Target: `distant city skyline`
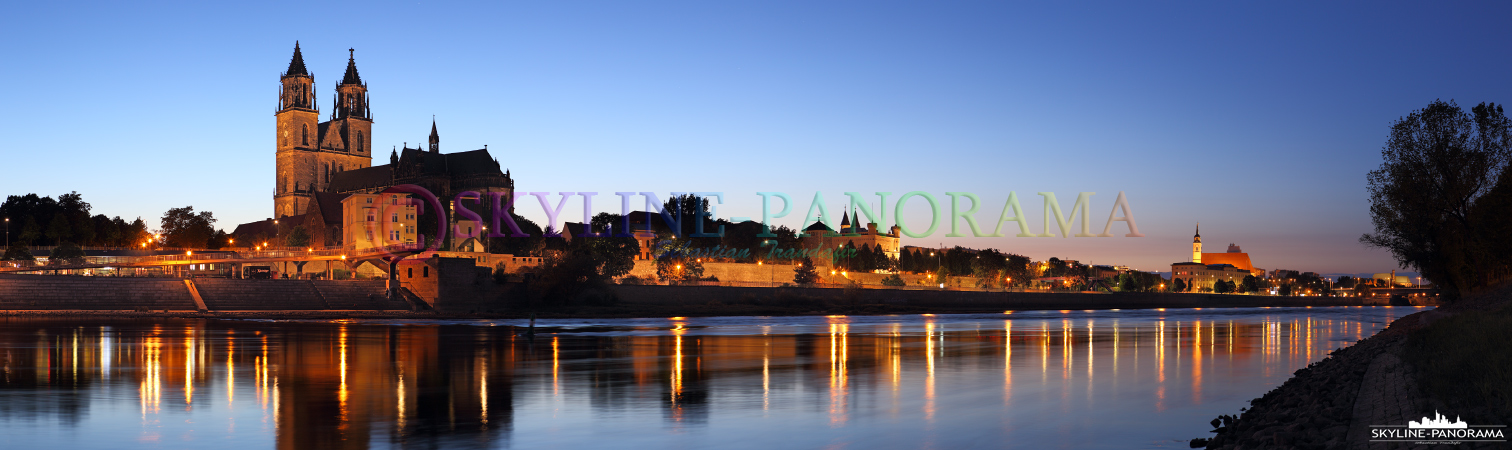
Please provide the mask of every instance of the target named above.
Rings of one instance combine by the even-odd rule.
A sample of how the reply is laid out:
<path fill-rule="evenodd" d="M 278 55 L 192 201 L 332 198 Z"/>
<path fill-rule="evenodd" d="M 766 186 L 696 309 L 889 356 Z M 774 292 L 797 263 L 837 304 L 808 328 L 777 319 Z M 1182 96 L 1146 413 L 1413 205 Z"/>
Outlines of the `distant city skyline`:
<path fill-rule="evenodd" d="M 1144 238 L 1128 238 L 1118 223 L 1111 238 L 1018 238 L 1011 223 L 998 238 L 950 238 L 948 222 L 927 239 L 904 238 L 902 245 L 991 247 L 1041 260 L 1053 257 L 1160 272 L 1188 258 L 1192 230 L 1199 221 L 1211 250 L 1240 244 L 1259 268 L 1335 273 L 1376 273 L 1398 268 L 1388 253 L 1358 244 L 1358 236 L 1371 231 L 1364 175 L 1378 165 L 1390 122 L 1439 98 L 1468 107 L 1481 102 L 1512 102 L 1512 63 L 1491 48 L 1511 7 L 1498 3 L 1346 5 L 930 5 L 893 3 L 607 4 L 417 4 L 91 5 L 21 4 L 12 9 L 24 20 L 3 31 L 5 59 L 22 68 L 0 75 L 12 87 L 12 107 L 0 112 L 11 146 L 4 195 L 81 193 L 97 213 L 156 222 L 166 209 L 189 205 L 216 213 L 221 230 L 268 217 L 273 205 L 274 118 L 279 77 L 298 39 L 325 119 L 351 48 L 370 90 L 374 162 L 385 163 L 391 148 L 424 143 L 434 114 L 445 153 L 488 147 L 526 192 L 597 192 L 595 210 L 619 212 L 618 192 L 724 192 L 719 217 L 761 217 L 760 192 L 783 191 L 794 199 L 792 214 L 774 223 L 797 228 L 815 192 L 822 192 L 836 221 L 848 190 L 875 200 L 874 192 L 929 191 L 949 214 L 948 191 L 980 194 L 977 222 L 990 231 L 1010 191 L 1017 194 L 1033 231 L 1044 233 L 1040 192 L 1052 191 L 1067 211 L 1079 192 L 1095 192 L 1089 223 L 1098 234 L 1119 191 L 1126 194 Z M 928 207 L 915 200 L 905 213 L 911 227 L 924 228 Z M 546 217 L 533 197 L 522 197 L 519 212 L 543 225 Z M 572 202 L 563 220 L 580 221 L 580 203 Z"/>

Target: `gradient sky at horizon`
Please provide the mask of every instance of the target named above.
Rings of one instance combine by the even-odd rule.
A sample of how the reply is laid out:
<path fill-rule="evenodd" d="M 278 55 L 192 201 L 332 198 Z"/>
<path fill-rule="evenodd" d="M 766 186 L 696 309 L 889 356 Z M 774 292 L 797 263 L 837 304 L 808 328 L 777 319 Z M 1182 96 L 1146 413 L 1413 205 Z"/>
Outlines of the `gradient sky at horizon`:
<path fill-rule="evenodd" d="M 299 39 L 325 116 L 351 47 L 371 93 L 376 163 L 386 163 L 390 147 L 424 142 L 434 114 L 446 153 L 488 147 L 526 192 L 596 192 L 595 209 L 618 212 L 617 191 L 723 191 L 719 216 L 761 216 L 758 191 L 782 191 L 795 198 L 794 212 L 774 223 L 795 227 L 818 191 L 838 216 L 846 191 L 928 192 L 947 203 L 945 192 L 973 192 L 984 200 L 977 220 L 990 230 L 1009 192 L 1016 192 L 1035 232 L 1044 232 L 1039 192 L 1052 190 L 1067 209 L 1080 191 L 1094 192 L 1091 231 L 1100 232 L 1118 192 L 1126 193 L 1145 238 L 947 238 L 948 223 L 926 239 L 905 239 L 905 245 L 995 247 L 1041 260 L 1052 256 L 1159 271 L 1188 258 L 1192 227 L 1201 221 L 1208 252 L 1239 243 L 1259 267 L 1334 273 L 1385 272 L 1397 267 L 1389 255 L 1356 242 L 1371 229 L 1364 175 L 1377 166 L 1390 123 L 1438 98 L 1462 105 L 1512 100 L 1512 58 L 1507 58 L 1505 24 L 1512 5 L 1491 2 L 1310 4 L 1106 3 L 1098 5 L 862 2 L 291 3 L 63 4 L 31 1 L 8 8 L 15 19 L 0 32 L 8 108 L 0 111 L 10 149 L 0 195 L 81 193 L 97 213 L 156 221 L 166 209 L 188 205 L 214 212 L 224 230 L 272 214 L 274 113 L 279 77 Z M 916 201 L 904 212 L 910 226 L 925 227 L 928 207 Z M 533 198 L 520 200 L 521 213 L 543 224 L 545 216 Z M 563 215 L 580 221 L 581 203 L 574 200 Z"/>

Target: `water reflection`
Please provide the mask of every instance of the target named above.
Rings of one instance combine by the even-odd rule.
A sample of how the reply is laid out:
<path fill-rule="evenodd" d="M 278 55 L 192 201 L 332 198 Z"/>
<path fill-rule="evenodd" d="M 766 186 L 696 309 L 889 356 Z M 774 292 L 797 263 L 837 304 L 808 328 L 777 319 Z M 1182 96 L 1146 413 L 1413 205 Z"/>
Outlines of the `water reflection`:
<path fill-rule="evenodd" d="M 651 448 L 675 444 L 743 448 L 844 446 L 939 447 L 1061 446 L 1082 448 L 1183 447 L 1179 439 L 1202 435 L 1207 418 L 1234 411 L 1328 351 L 1351 343 L 1415 308 L 1316 308 L 1286 309 L 1087 312 L 1055 311 L 989 316 L 925 316 L 547 321 L 532 339 L 510 323 L 312 323 L 182 320 L 86 322 L 57 319 L 0 320 L 0 430 L 15 443 L 91 446 L 215 445 L 244 448 L 327 448 L 604 446 Z"/>

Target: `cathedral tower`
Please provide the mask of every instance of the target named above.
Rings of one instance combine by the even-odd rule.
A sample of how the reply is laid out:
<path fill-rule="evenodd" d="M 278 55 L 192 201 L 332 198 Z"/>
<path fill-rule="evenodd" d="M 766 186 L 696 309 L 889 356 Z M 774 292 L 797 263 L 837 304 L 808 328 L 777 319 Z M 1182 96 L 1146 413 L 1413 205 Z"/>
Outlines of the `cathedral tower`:
<path fill-rule="evenodd" d="M 330 121 L 321 125 L 322 138 L 316 163 L 318 171 L 314 184 L 318 191 L 326 191 L 335 172 L 371 167 L 372 127 L 373 122 L 369 106 L 368 87 L 362 80 L 355 65 L 355 50 L 349 48 L 349 59 L 343 78 L 337 86 Z"/>
<path fill-rule="evenodd" d="M 1198 224 L 1192 245 L 1192 262 L 1197 263 L 1202 263 L 1202 246 L 1200 238 L 1200 224 Z"/>
<path fill-rule="evenodd" d="M 277 167 L 274 218 L 305 214 L 314 192 L 326 191 L 335 172 L 371 167 L 372 122 L 367 93 L 367 85 L 362 82 L 355 65 L 354 49 L 349 49 L 349 60 L 344 77 L 337 86 L 330 121 L 321 123 L 315 97 L 314 79 L 306 68 L 297 42 L 295 51 L 288 70 L 281 78 L 282 87 L 277 116 Z"/>
<path fill-rule="evenodd" d="M 314 79 L 306 68 L 298 42 L 287 70 L 280 78 L 281 88 L 276 119 L 276 148 L 275 217 L 302 214 L 304 207 L 308 205 L 311 177 L 302 176 L 297 169 L 304 161 L 303 154 L 317 147 L 319 135 L 319 110 L 316 102 Z"/>

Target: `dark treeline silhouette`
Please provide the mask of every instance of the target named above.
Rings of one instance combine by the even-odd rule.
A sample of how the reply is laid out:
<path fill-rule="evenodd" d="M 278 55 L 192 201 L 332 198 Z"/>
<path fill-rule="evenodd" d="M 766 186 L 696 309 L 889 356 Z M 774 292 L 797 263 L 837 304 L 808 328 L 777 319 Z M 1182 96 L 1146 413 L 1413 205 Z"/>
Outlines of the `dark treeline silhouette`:
<path fill-rule="evenodd" d="M 0 207 L 0 216 L 10 220 L 4 224 L 9 232 L 9 240 L 13 245 L 54 246 L 66 242 L 84 246 L 129 247 L 146 239 L 149 235 L 147 227 L 140 217 L 129 223 L 118 216 L 113 218 L 102 215 L 90 215 L 91 205 L 83 200 L 81 195 L 75 191 L 59 196 L 56 200 L 51 197 L 32 194 L 9 196 Z"/>

